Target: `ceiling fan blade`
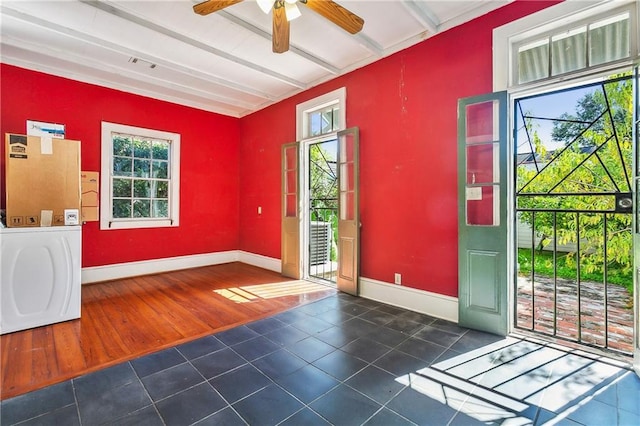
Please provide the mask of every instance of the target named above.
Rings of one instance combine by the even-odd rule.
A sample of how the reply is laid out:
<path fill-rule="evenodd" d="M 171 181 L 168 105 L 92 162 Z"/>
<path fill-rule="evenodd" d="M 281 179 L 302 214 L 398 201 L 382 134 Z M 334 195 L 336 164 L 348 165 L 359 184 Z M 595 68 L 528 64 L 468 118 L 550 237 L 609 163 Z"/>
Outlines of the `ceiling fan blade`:
<path fill-rule="evenodd" d="M 353 35 L 362 30 L 364 23 L 363 19 L 331 0 L 305 0 L 307 1 L 301 0 L 308 7 L 314 11 L 342 28 Z"/>
<path fill-rule="evenodd" d="M 272 49 L 274 53 L 282 53 L 289 50 L 290 26 L 289 22 L 286 17 L 285 7 L 274 7 L 272 11 L 273 13 Z"/>
<path fill-rule="evenodd" d="M 208 0 L 201 3 L 194 5 L 193 8 L 194 12 L 200 15 L 206 15 L 223 9 L 234 4 L 241 2 L 243 0 Z"/>

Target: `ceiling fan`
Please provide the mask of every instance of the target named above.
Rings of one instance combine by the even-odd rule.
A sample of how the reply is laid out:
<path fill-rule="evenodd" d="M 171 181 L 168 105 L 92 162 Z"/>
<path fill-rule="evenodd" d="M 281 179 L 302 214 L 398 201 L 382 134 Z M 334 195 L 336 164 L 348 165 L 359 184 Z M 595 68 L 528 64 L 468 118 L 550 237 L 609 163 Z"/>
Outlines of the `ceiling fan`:
<path fill-rule="evenodd" d="M 363 19 L 331 0 L 256 0 L 260 8 L 267 14 L 273 8 L 273 17 L 272 50 L 276 53 L 283 53 L 289 49 L 290 21 L 301 15 L 296 3 L 302 3 L 319 14 L 351 34 L 355 34 L 361 30 L 364 24 Z M 223 9 L 244 0 L 207 0 L 192 7 L 196 14 L 206 15 Z"/>

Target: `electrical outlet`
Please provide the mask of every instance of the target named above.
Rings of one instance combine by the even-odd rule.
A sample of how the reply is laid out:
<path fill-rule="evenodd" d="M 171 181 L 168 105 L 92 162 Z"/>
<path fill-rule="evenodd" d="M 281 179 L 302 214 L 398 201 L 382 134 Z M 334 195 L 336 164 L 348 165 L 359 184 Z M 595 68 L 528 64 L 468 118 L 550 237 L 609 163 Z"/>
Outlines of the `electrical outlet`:
<path fill-rule="evenodd" d="M 400 285 L 402 284 L 402 277 L 400 273 L 395 273 L 394 278 L 394 283 Z"/>

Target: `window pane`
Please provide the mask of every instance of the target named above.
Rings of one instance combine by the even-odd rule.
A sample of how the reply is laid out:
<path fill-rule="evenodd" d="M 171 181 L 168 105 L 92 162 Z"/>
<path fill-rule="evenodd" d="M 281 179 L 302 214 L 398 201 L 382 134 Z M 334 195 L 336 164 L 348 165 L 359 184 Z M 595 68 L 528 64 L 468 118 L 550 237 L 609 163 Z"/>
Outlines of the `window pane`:
<path fill-rule="evenodd" d="M 132 145 L 131 138 L 126 136 L 117 134 L 113 134 L 113 155 L 120 156 L 127 156 L 132 157 Z"/>
<path fill-rule="evenodd" d="M 147 180 L 134 180 L 134 197 L 143 197 L 147 198 L 151 196 L 151 182 Z"/>
<path fill-rule="evenodd" d="M 151 161 L 149 160 L 141 160 L 135 159 L 134 162 L 134 166 L 133 175 L 137 177 L 149 177 L 150 175 L 151 165 Z"/>
<path fill-rule="evenodd" d="M 169 165 L 168 161 L 153 161 L 153 167 L 151 177 L 156 178 L 164 179 L 168 178 L 168 165 Z"/>
<path fill-rule="evenodd" d="M 558 75 L 587 67 L 586 56 L 586 27 L 582 27 L 557 36 L 552 37 L 552 75 Z"/>
<path fill-rule="evenodd" d="M 151 195 L 149 195 L 153 198 L 168 198 L 168 181 L 153 181 L 151 186 L 152 190 Z"/>
<path fill-rule="evenodd" d="M 154 141 L 152 148 L 153 152 L 152 153 L 154 159 L 164 160 L 168 160 L 169 156 L 169 149 L 170 145 L 169 142 L 163 141 Z"/>
<path fill-rule="evenodd" d="M 519 83 L 524 83 L 548 77 L 549 73 L 549 42 L 547 38 L 534 43 L 523 46 L 518 49 L 518 65 Z"/>
<path fill-rule="evenodd" d="M 153 203 L 153 217 L 160 218 L 164 218 L 169 217 L 168 210 L 168 201 L 166 200 L 154 200 Z"/>
<path fill-rule="evenodd" d="M 131 184 L 131 179 L 113 179 L 113 197 L 131 197 L 132 194 L 131 189 L 132 189 Z"/>
<path fill-rule="evenodd" d="M 127 157 L 113 157 L 113 176 L 132 176 L 132 159 Z"/>
<path fill-rule="evenodd" d="M 321 113 L 319 112 L 313 112 L 309 114 L 309 135 L 312 136 L 316 136 L 321 134 L 321 128 L 322 124 L 321 119 Z"/>
<path fill-rule="evenodd" d="M 630 57 L 629 30 L 629 14 L 627 13 L 595 23 L 589 26 L 590 56 L 590 65 L 596 65 Z"/>
<path fill-rule="evenodd" d="M 332 132 L 333 128 L 333 112 L 331 108 L 322 112 L 322 134 L 324 134 Z"/>
<path fill-rule="evenodd" d="M 150 217 L 150 200 L 145 200 L 133 199 L 133 217 L 138 218 L 145 218 Z"/>
<path fill-rule="evenodd" d="M 340 128 L 340 111 L 339 107 L 334 107 L 333 110 L 333 131 L 338 131 Z"/>
<path fill-rule="evenodd" d="M 131 218 L 131 199 L 113 199 L 113 218 Z"/>
<path fill-rule="evenodd" d="M 151 142 L 147 140 L 135 139 L 134 142 L 134 157 L 139 158 L 151 158 Z"/>

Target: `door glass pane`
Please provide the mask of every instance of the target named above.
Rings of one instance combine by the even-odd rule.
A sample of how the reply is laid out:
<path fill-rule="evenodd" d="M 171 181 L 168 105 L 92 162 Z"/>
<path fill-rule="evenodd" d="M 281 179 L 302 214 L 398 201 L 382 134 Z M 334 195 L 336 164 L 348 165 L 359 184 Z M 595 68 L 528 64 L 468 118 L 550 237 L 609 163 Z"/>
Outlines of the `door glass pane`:
<path fill-rule="evenodd" d="M 297 148 L 295 147 L 290 147 L 285 149 L 285 168 L 288 170 L 294 169 L 296 168 L 297 158 Z"/>
<path fill-rule="evenodd" d="M 297 187 L 296 170 L 290 170 L 286 172 L 286 184 L 285 191 L 287 194 L 296 193 L 297 189 Z"/>
<path fill-rule="evenodd" d="M 296 194 L 287 194 L 285 198 L 286 207 L 285 208 L 285 216 L 288 217 L 296 217 L 297 215 L 296 203 L 297 199 Z"/>
<path fill-rule="evenodd" d="M 284 213 L 286 217 L 297 217 L 297 180 L 298 182 L 297 173 L 298 150 L 297 146 L 285 147 L 284 153 L 285 159 L 284 158 L 285 168 L 283 176 L 284 180 L 283 185 L 283 190 L 285 195 L 284 200 Z"/>
<path fill-rule="evenodd" d="M 498 127 L 498 115 L 497 111 L 498 103 L 494 101 L 488 101 L 466 106 L 466 142 L 471 143 L 492 142 L 498 139 L 497 131 Z"/>
<path fill-rule="evenodd" d="M 466 219 L 467 225 L 499 226 L 499 221 L 498 209 L 499 203 L 499 185 L 491 185 L 489 186 L 467 187 L 466 192 Z"/>
<path fill-rule="evenodd" d="M 341 164 L 340 177 L 340 185 L 341 191 L 354 191 L 354 163 Z"/>
<path fill-rule="evenodd" d="M 467 184 L 498 183 L 499 179 L 498 144 L 493 143 L 491 144 L 467 145 L 466 160 Z"/>
<path fill-rule="evenodd" d="M 340 160 L 342 163 L 349 162 L 354 162 L 354 143 L 353 136 L 347 135 L 340 141 Z"/>
<path fill-rule="evenodd" d="M 347 192 L 341 192 L 341 197 L 340 220 L 354 220 L 355 216 L 355 194 L 352 190 Z"/>
<path fill-rule="evenodd" d="M 552 75 L 558 75 L 587 67 L 586 60 L 586 27 L 581 27 L 556 36 L 552 37 Z"/>

